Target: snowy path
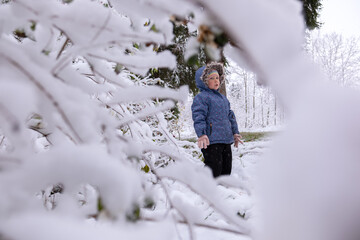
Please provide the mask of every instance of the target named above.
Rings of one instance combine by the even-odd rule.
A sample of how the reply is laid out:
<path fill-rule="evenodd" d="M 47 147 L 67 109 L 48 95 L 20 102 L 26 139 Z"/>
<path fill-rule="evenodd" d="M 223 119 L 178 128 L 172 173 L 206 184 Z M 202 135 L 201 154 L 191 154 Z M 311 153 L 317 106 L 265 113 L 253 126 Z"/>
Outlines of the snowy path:
<path fill-rule="evenodd" d="M 252 186 L 252 176 L 253 176 L 256 164 L 265 151 L 269 148 L 271 141 L 271 137 L 265 137 L 259 140 L 251 142 L 246 142 L 238 148 L 233 148 L 233 163 L 232 176 L 239 178 L 239 181 L 244 181 L 245 184 L 251 192 Z M 238 213 L 246 218 L 251 218 L 252 199 L 245 191 L 241 191 L 234 189 L 227 189 L 225 188 L 221 190 L 227 205 L 234 209 L 238 209 Z M 197 232 L 198 239 L 209 239 L 210 235 L 212 240 L 249 240 L 249 237 L 236 235 L 229 233 L 218 231 L 211 231 L 202 229 L 198 229 Z M 209 209 L 209 212 L 208 220 L 219 226 L 226 225 L 219 217 L 217 213 Z M 211 235 L 208 233 L 211 232 Z"/>

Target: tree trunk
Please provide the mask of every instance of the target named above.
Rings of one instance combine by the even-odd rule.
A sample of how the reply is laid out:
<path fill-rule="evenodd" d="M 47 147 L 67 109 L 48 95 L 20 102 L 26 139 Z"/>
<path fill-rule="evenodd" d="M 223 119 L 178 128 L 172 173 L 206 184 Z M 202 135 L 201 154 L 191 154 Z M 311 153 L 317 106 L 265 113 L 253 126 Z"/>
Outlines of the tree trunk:
<path fill-rule="evenodd" d="M 256 92 L 256 81 L 254 78 L 253 83 L 254 81 L 253 90 L 253 94 L 252 99 L 253 97 L 252 106 L 253 110 L 252 119 L 252 125 L 256 124 L 255 123 L 256 113 L 256 104 L 255 100 L 256 100 L 255 96 Z"/>
<path fill-rule="evenodd" d="M 274 109 L 274 126 L 278 125 L 277 124 L 277 98 L 275 94 L 274 97 L 274 106 L 275 104 Z"/>
<path fill-rule="evenodd" d="M 225 77 L 223 84 L 221 84 L 219 91 L 219 92 L 225 96 L 227 96 L 226 87 L 226 74 Z M 224 52 L 223 47 L 220 51 L 221 54 L 221 58 L 219 62 L 221 62 L 223 65 L 226 61 L 226 59 L 224 55 Z M 209 59 L 207 59 L 206 62 L 207 64 L 213 61 Z M 225 67 L 224 70 L 225 72 Z"/>
<path fill-rule="evenodd" d="M 267 121 L 265 122 L 267 122 L 266 126 L 269 126 L 270 118 L 270 90 L 268 90 L 268 95 L 269 101 L 268 102 L 267 117 Z"/>
<path fill-rule="evenodd" d="M 265 127 L 264 114 L 264 97 L 262 92 L 261 97 L 261 121 L 262 127 Z"/>
<path fill-rule="evenodd" d="M 247 128 L 248 124 L 247 126 L 248 122 L 248 100 L 247 85 L 247 75 L 246 73 L 242 76 L 244 76 L 244 87 L 245 93 L 244 91 L 245 105 L 245 128 Z"/>
<path fill-rule="evenodd" d="M 227 96 L 226 89 L 226 82 L 224 78 L 224 82 L 225 83 L 221 84 L 219 91 L 219 92 L 225 96 Z"/>

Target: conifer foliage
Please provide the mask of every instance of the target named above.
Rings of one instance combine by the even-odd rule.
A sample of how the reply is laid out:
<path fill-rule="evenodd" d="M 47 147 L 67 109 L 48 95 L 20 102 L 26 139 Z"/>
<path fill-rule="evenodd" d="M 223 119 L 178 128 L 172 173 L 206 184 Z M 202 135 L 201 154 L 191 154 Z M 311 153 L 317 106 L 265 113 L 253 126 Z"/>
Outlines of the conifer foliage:
<path fill-rule="evenodd" d="M 321 24 L 318 19 L 320 12 L 322 8 L 321 0 L 299 0 L 302 2 L 303 6 L 303 12 L 305 20 L 306 25 L 308 29 L 312 30 L 321 26 Z"/>

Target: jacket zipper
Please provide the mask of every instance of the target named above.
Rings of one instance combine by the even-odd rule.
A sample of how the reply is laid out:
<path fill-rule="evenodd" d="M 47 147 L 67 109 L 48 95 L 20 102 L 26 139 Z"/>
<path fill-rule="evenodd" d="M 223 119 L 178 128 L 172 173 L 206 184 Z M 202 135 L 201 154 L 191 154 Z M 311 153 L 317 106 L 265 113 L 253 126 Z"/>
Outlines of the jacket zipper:
<path fill-rule="evenodd" d="M 210 136 L 212 133 L 212 123 L 210 123 Z"/>

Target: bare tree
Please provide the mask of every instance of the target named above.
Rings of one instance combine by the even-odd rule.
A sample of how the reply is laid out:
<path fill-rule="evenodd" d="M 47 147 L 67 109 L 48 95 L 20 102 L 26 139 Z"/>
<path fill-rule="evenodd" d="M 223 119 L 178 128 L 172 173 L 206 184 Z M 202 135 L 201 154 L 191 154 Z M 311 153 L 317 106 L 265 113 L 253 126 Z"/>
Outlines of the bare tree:
<path fill-rule="evenodd" d="M 246 129 L 249 128 L 262 128 L 279 124 L 279 118 L 283 110 L 274 95 L 271 89 L 257 84 L 257 76 L 252 72 L 246 70 L 238 66 L 231 62 L 230 66 L 228 70 L 231 74 L 229 77 L 228 96 L 238 121 L 238 124 Z"/>
<path fill-rule="evenodd" d="M 359 63 L 360 58 L 359 39 L 354 37 L 348 38 L 344 38 L 343 36 L 336 33 L 334 33 L 321 36 L 313 37 L 309 43 L 307 50 L 311 55 L 314 61 L 321 65 L 325 73 L 331 81 L 337 82 L 340 86 L 351 86 L 359 84 L 360 62 Z"/>

